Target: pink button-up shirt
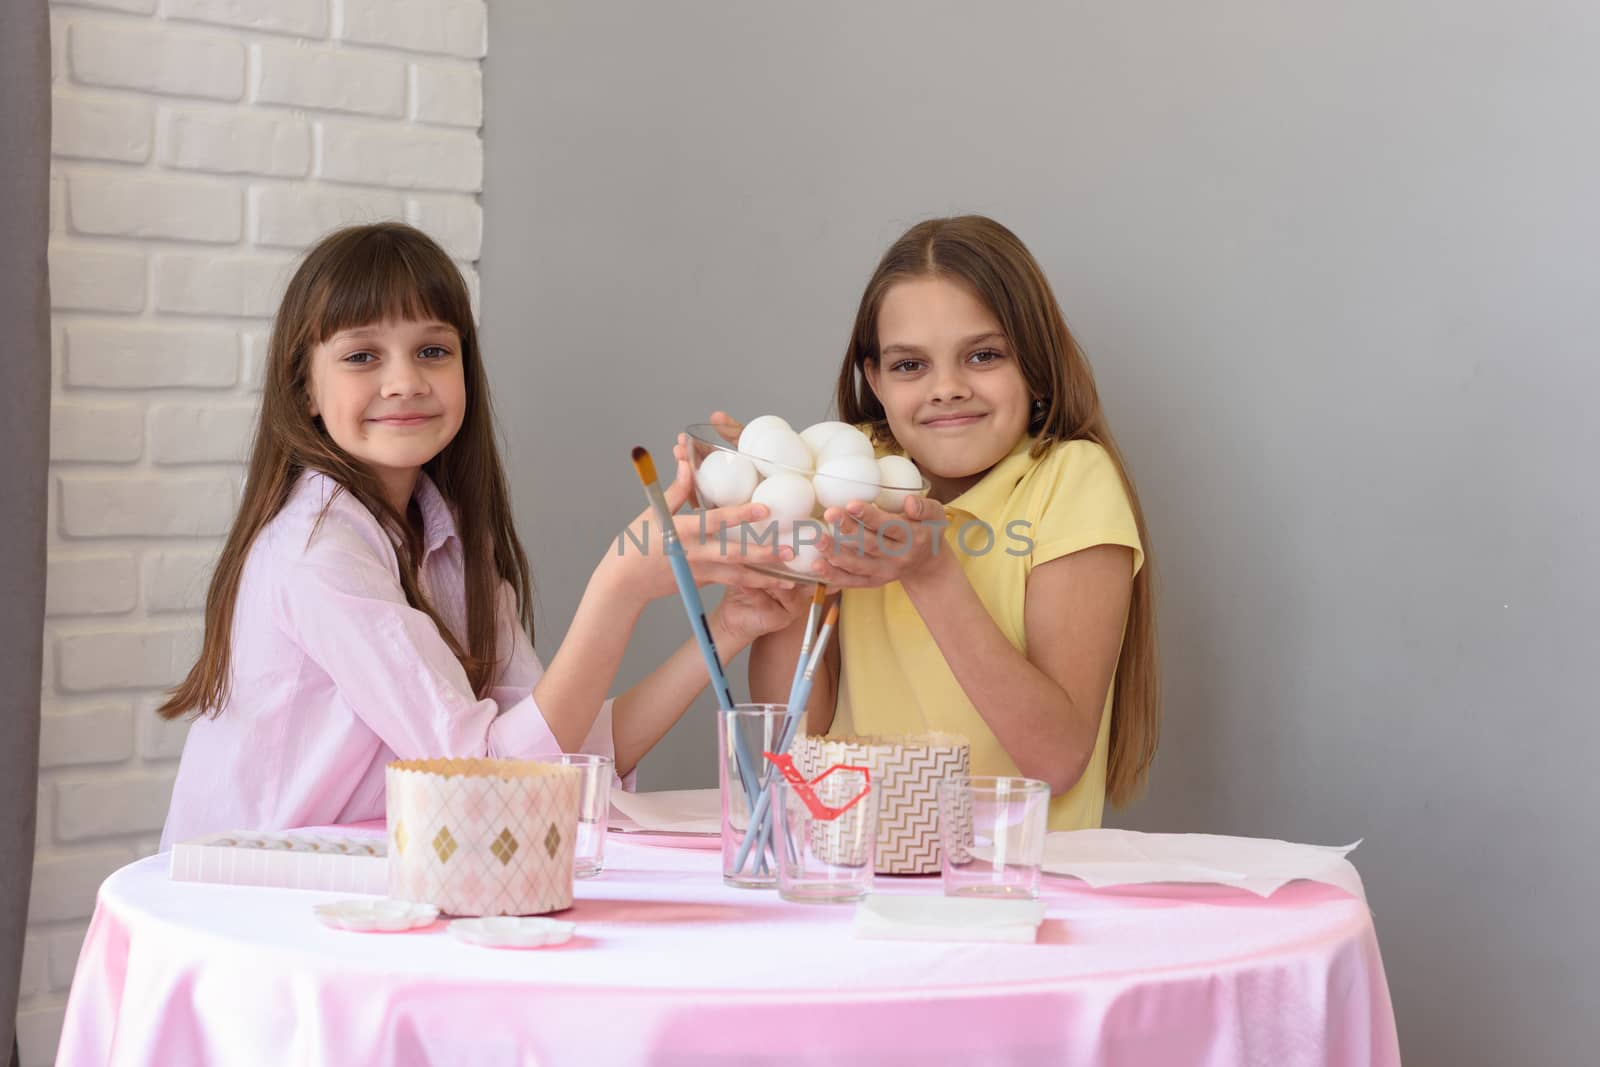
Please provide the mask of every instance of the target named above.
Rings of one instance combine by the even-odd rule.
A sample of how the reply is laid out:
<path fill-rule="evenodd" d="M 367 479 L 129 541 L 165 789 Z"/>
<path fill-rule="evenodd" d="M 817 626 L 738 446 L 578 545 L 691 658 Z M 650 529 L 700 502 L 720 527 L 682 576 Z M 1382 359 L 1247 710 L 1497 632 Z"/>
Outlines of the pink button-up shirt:
<path fill-rule="evenodd" d="M 530 757 L 562 751 L 530 692 L 544 670 L 517 620 L 510 586 L 501 584 L 498 649 L 505 658 L 487 699 L 475 698 L 463 668 L 430 618 L 407 604 L 400 581 L 397 552 L 373 515 L 323 473 L 306 472 L 283 509 L 260 533 L 249 552 L 239 586 L 232 631 L 232 686 L 221 715 L 196 719 L 187 736 L 162 838 L 162 848 L 209 832 L 341 824 L 385 816 L 385 765 L 392 760 L 440 757 Z M 451 510 L 431 480 L 420 475 L 415 493 L 423 521 L 424 552 L 419 584 L 443 622 L 465 644 L 466 614 L 462 549 Z M 606 700 L 581 751 L 612 755 L 611 700 Z"/>

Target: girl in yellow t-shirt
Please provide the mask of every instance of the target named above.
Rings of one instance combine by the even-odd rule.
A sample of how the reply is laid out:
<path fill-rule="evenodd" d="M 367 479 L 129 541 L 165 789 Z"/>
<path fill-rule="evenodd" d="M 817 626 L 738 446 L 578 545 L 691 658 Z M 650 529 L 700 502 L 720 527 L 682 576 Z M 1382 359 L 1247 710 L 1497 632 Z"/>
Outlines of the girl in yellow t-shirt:
<path fill-rule="evenodd" d="M 888 734 L 941 730 L 969 738 L 973 774 L 1026 775 L 1051 785 L 1051 829 L 1098 827 L 1105 797 L 1122 804 L 1139 788 L 1157 745 L 1159 697 L 1148 541 L 1138 499 L 1103 416 L 1088 361 L 1070 333 L 1042 270 L 1018 238 L 990 218 L 970 216 L 920 222 L 890 247 L 866 286 L 837 386 L 838 418 L 869 430 L 881 453 L 901 452 L 914 461 L 933 485 L 929 499 L 908 499 L 903 518 L 859 501 L 824 515 L 837 534 L 815 572 L 842 593 L 839 629 L 806 710 L 811 733 Z M 756 641 L 749 665 L 753 699 L 780 702 L 787 696 L 804 621 Z"/>

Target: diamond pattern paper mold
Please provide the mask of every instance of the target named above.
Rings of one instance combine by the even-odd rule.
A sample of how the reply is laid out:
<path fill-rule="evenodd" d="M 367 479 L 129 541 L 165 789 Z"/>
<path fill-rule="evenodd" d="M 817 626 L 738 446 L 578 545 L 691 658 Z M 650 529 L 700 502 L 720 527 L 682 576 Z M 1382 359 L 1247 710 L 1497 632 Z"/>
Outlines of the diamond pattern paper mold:
<path fill-rule="evenodd" d="M 443 913 L 459 916 L 536 915 L 569 908 L 573 899 L 574 853 L 582 773 L 577 768 L 519 760 L 441 759 L 393 762 L 386 769 L 388 841 L 388 892 L 395 899 L 435 905 Z"/>

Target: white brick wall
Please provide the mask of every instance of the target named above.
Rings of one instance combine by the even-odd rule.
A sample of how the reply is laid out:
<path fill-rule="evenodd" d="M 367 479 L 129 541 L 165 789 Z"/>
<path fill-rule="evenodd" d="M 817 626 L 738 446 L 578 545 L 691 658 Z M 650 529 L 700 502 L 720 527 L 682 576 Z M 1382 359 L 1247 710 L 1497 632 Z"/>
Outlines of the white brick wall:
<path fill-rule="evenodd" d="M 235 109 L 163 107 L 158 140 L 158 158 L 164 167 L 221 174 L 254 174 L 273 177 L 302 178 L 309 174 L 311 165 L 311 126 L 303 119 L 292 115 L 252 114 Z"/>
<path fill-rule="evenodd" d="M 52 4 L 53 160 L 50 189 L 53 385 L 47 614 L 42 711 L 39 839 L 18 1025 L 25 1065 L 51 1063 L 76 958 L 100 882 L 114 869 L 150 851 L 161 827 L 186 728 L 153 716 L 162 691 L 186 671 L 197 649 L 206 583 L 232 513 L 263 375 L 270 314 L 299 253 L 323 233 L 348 223 L 401 217 L 433 234 L 462 266 L 474 295 L 482 231 L 481 59 L 487 42 L 482 0 L 79 0 Z"/>

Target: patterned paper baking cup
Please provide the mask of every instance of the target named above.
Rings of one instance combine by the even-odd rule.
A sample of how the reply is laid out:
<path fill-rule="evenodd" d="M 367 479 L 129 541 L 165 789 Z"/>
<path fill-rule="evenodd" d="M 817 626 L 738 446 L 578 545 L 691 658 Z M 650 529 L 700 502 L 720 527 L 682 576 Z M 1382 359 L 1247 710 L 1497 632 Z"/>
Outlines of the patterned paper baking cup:
<path fill-rule="evenodd" d="M 542 914 L 570 907 L 573 899 L 574 857 L 582 773 L 574 767 L 519 760 L 441 759 L 391 762 L 386 768 L 387 818 L 389 841 L 388 891 L 396 899 L 434 905 L 446 914 L 469 917 Z"/>
<path fill-rule="evenodd" d="M 969 774 L 970 750 L 966 739 L 957 735 L 934 733 L 918 735 L 884 736 L 796 737 L 791 748 L 797 768 L 809 779 L 833 764 L 866 765 L 870 770 L 872 789 L 877 795 L 876 872 L 887 874 L 931 874 L 940 870 L 940 843 L 937 790 L 939 780 Z"/>

